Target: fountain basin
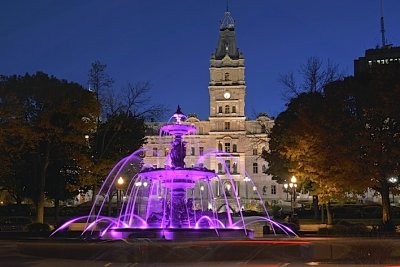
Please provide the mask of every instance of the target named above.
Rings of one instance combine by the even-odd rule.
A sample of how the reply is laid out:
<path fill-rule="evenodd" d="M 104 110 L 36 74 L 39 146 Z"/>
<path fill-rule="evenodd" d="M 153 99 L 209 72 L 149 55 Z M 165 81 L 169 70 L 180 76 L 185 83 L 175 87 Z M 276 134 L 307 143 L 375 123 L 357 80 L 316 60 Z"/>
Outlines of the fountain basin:
<path fill-rule="evenodd" d="M 144 238 L 166 240 L 187 240 L 210 239 L 246 239 L 254 237 L 254 231 L 249 229 L 243 230 L 245 229 L 220 228 L 218 229 L 211 228 L 207 229 L 183 228 L 168 228 L 164 229 L 160 228 L 114 228 L 116 229 L 111 229 L 101 238 L 108 239 L 131 239 Z"/>

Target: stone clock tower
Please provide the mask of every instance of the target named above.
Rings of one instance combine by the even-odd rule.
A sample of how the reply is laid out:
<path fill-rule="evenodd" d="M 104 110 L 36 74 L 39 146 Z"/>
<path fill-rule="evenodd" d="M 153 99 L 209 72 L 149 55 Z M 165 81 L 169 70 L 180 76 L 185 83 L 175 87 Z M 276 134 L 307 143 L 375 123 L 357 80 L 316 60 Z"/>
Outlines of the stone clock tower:
<path fill-rule="evenodd" d="M 235 23 L 229 11 L 226 11 L 220 26 L 218 45 L 216 51 L 212 54 L 210 62 L 210 80 L 209 84 L 210 106 L 210 115 L 209 119 L 211 123 L 211 131 L 243 131 L 244 127 L 245 115 L 244 111 L 245 105 L 245 80 L 244 71 L 245 71 L 243 54 L 239 50 L 236 43 L 235 30 Z"/>
<path fill-rule="evenodd" d="M 220 25 L 217 47 L 210 60 L 210 78 L 208 87 L 210 100 L 210 112 L 208 120 L 201 120 L 195 114 L 188 115 L 186 122 L 191 124 L 197 128 L 197 132 L 185 137 L 186 149 L 185 167 L 195 167 L 200 163 L 205 167 L 218 173 L 218 179 L 211 180 L 208 186 L 198 184 L 191 193 L 197 205 L 218 211 L 222 208 L 226 208 L 226 201 L 229 201 L 229 205 L 233 211 L 254 208 L 256 198 L 261 195 L 264 201 L 276 202 L 286 196 L 282 186 L 277 184 L 266 172 L 268 164 L 260 155 L 268 148 L 268 135 L 273 125 L 273 120 L 265 113 L 260 113 L 255 120 L 247 119 L 245 113 L 245 99 L 246 91 L 244 57 L 237 46 L 235 32 L 235 22 L 230 13 L 227 9 Z M 151 127 L 154 131 L 151 136 L 147 136 L 147 149 L 145 157 L 145 162 L 161 169 L 165 166 L 166 158 L 170 150 L 170 140 L 168 136 L 160 139 L 159 128 L 162 123 L 154 123 Z M 234 197 L 235 193 L 241 199 L 239 204 Z M 212 198 L 207 197 L 212 193 Z"/>

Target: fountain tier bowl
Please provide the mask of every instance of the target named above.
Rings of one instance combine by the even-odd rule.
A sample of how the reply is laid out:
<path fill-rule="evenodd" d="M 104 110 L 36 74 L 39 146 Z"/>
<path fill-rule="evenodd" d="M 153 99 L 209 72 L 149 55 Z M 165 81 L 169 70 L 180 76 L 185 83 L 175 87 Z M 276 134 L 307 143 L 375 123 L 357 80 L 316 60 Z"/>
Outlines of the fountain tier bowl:
<path fill-rule="evenodd" d="M 168 169 L 160 168 L 156 168 L 140 172 L 140 176 L 144 178 L 155 181 L 158 180 L 162 182 L 163 186 L 170 188 L 192 188 L 195 186 L 195 182 L 201 180 L 207 181 L 217 176 L 214 171 L 203 168 L 174 168 Z"/>

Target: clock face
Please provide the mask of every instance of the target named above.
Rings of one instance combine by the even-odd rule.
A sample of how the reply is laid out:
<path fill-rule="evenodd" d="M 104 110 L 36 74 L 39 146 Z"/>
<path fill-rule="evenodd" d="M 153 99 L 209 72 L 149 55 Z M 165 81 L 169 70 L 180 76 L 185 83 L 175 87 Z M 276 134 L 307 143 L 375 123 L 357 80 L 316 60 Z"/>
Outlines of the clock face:
<path fill-rule="evenodd" d="M 229 92 L 225 92 L 224 94 L 224 98 L 227 99 L 229 99 L 231 96 Z"/>

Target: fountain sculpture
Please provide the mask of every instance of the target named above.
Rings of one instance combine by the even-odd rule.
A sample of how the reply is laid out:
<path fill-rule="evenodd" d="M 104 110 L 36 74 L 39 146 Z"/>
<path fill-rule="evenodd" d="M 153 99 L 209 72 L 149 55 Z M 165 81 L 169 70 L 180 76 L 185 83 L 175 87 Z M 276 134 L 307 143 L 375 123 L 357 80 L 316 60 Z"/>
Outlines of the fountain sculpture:
<path fill-rule="evenodd" d="M 295 235 L 289 228 L 270 219 L 267 211 L 263 203 L 265 216 L 251 217 L 251 221 L 242 216 L 241 209 L 237 214 L 233 214 L 228 207 L 229 203 L 225 194 L 226 212 L 218 213 L 215 207 L 198 208 L 195 204 L 196 199 L 193 193 L 193 189 L 200 184 L 208 185 L 211 199 L 216 199 L 209 182 L 214 179 L 219 179 L 215 172 L 200 165 L 190 168 L 185 168 L 186 144 L 184 136 L 196 132 L 196 127 L 185 122 L 186 118 L 178 106 L 176 113 L 172 116 L 173 120 L 162 127 L 160 133 L 170 135 L 173 139 L 170 144 L 170 151 L 164 168 L 157 168 L 144 163 L 140 155 L 144 151 L 137 151 L 117 163 L 105 181 L 96 198 L 96 205 L 93 206 L 89 215 L 73 219 L 61 226 L 53 234 L 67 228 L 72 224 L 79 221 L 86 220 L 86 225 L 83 231 L 84 236 L 95 235 L 104 239 L 141 238 L 168 239 L 195 239 L 204 237 L 227 238 L 253 238 L 253 231 L 247 227 L 253 223 L 262 223 L 268 225 L 272 233 L 279 232 L 288 235 Z M 113 216 L 105 216 L 107 199 L 111 199 L 115 190 L 117 194 L 117 214 Z M 124 190 L 115 188 L 123 184 L 123 177 L 132 177 Z M 235 201 L 239 203 L 236 192 L 235 184 L 231 178 Z"/>

